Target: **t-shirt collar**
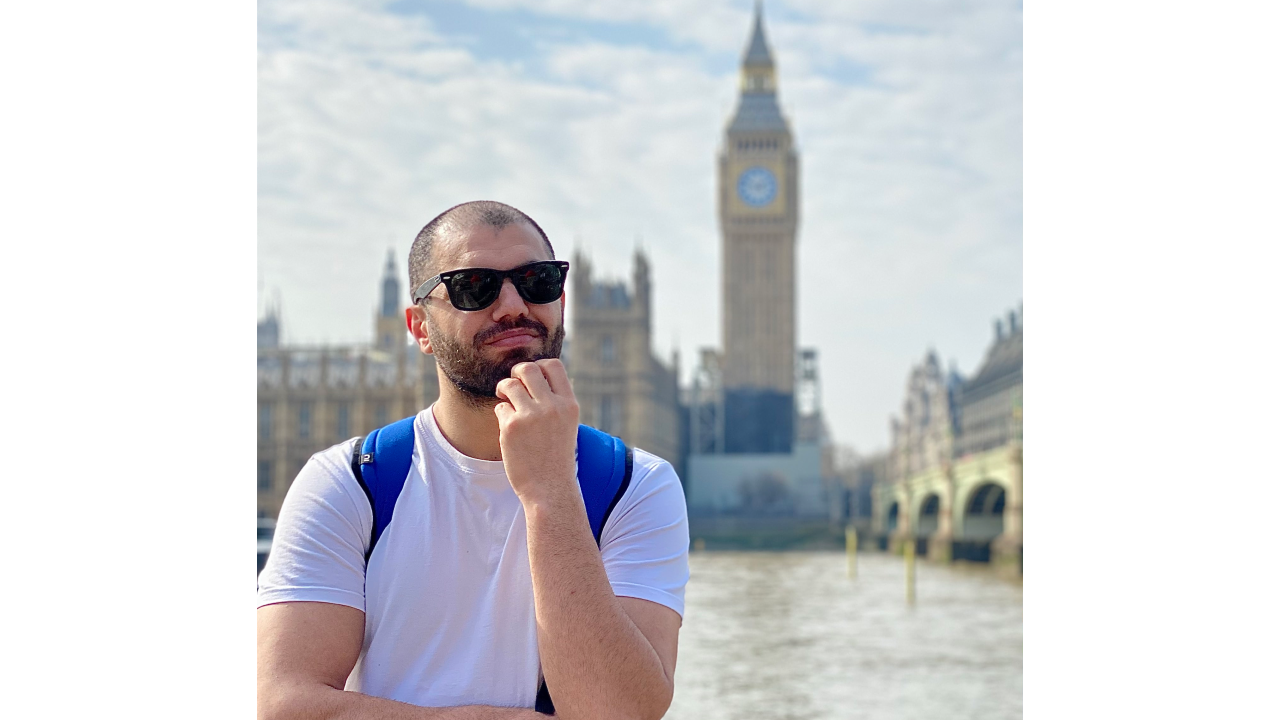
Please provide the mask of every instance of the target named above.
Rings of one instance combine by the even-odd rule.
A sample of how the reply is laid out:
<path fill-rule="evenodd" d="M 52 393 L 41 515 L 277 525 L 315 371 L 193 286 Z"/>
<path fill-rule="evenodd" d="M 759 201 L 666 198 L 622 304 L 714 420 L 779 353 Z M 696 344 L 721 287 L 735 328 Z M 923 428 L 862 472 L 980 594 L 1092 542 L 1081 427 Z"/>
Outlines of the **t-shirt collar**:
<path fill-rule="evenodd" d="M 420 416 L 420 420 L 424 428 L 427 441 L 446 458 L 465 472 L 483 475 L 505 475 L 505 468 L 502 461 L 490 461 L 473 458 L 462 453 L 452 446 L 444 436 L 440 430 L 434 415 L 434 403 L 424 411 L 425 418 Z"/>

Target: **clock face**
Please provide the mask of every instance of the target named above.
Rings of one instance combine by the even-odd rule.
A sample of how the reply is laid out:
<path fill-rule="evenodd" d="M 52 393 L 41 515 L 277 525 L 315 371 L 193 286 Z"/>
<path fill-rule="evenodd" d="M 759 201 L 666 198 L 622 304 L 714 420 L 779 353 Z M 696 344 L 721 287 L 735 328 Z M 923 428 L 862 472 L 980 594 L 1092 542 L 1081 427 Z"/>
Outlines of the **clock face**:
<path fill-rule="evenodd" d="M 738 179 L 737 189 L 739 196 L 748 206 L 761 207 L 771 203 L 777 194 L 777 182 L 773 173 L 767 168 L 756 166 L 743 171 Z"/>

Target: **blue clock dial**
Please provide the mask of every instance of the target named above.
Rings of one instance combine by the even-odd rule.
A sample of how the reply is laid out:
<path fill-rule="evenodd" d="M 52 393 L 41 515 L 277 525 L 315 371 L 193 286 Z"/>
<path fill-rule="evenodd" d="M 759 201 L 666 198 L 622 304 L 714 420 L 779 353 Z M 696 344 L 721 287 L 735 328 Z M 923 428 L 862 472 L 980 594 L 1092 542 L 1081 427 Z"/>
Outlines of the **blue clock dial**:
<path fill-rule="evenodd" d="M 761 207 L 771 203 L 777 194 L 777 182 L 773 173 L 766 168 L 756 166 L 743 171 L 738 179 L 737 189 L 739 196 L 748 206 Z"/>

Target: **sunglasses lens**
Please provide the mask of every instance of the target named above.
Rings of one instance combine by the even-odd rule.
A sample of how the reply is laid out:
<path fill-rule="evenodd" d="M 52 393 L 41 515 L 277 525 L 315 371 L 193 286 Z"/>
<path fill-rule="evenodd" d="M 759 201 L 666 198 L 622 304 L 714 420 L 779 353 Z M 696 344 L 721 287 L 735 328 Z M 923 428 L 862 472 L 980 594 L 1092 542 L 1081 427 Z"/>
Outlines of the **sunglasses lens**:
<path fill-rule="evenodd" d="M 553 261 L 534 263 L 509 271 L 500 271 L 480 268 L 450 273 L 445 281 L 449 297 L 454 307 L 463 310 L 480 310 L 489 306 L 500 296 L 505 277 L 510 277 L 519 295 L 528 302 L 539 304 L 552 303 L 562 295 L 567 268 Z"/>
<path fill-rule="evenodd" d="M 565 276 L 561 267 L 550 263 L 539 263 L 526 266 L 513 278 L 521 295 L 530 302 L 541 304 L 549 303 L 559 298 L 562 292 Z"/>
<path fill-rule="evenodd" d="M 481 309 L 491 304 L 499 295 L 501 288 L 501 280 L 495 272 L 478 270 L 454 275 L 449 282 L 449 295 L 454 305 L 460 309 L 467 310 Z"/>

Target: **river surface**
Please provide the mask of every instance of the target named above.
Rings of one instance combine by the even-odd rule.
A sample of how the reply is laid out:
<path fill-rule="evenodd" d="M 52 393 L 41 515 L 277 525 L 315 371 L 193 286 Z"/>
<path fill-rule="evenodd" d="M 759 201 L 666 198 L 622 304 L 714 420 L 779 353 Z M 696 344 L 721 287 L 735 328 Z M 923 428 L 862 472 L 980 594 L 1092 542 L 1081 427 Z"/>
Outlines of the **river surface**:
<path fill-rule="evenodd" d="M 847 578 L 845 555 L 831 552 L 693 552 L 676 673 L 676 690 L 667 720 L 759 719 L 1002 720 L 1022 717 L 1022 588 L 998 577 L 986 566 L 940 566 L 917 562 L 915 606 L 906 603 L 903 558 L 879 553 L 859 554 L 856 579 Z"/>

